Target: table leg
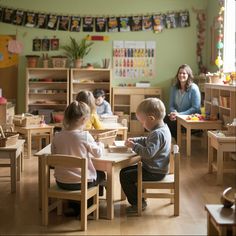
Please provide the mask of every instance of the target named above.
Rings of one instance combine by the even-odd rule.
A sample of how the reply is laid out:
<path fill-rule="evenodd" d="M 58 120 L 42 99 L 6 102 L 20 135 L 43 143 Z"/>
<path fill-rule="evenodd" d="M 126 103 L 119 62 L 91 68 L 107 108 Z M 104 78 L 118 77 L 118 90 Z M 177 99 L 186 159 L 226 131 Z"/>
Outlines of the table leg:
<path fill-rule="evenodd" d="M 17 171 L 17 181 L 20 181 L 21 177 L 21 152 L 17 158 L 17 166 L 16 169 L 17 167 L 16 173 Z"/>
<path fill-rule="evenodd" d="M 21 172 L 25 171 L 24 170 L 24 143 L 22 146 L 22 151 L 20 156 L 21 160 Z"/>
<path fill-rule="evenodd" d="M 107 219 L 111 219 L 110 220 L 114 218 L 114 204 L 113 206 L 114 198 L 114 187 L 113 189 L 114 183 L 114 167 L 110 167 L 112 168 L 107 172 L 107 197 L 106 195 L 107 201 Z"/>
<path fill-rule="evenodd" d="M 223 183 L 223 151 L 220 150 L 220 147 L 217 151 L 217 184 L 220 185 Z"/>
<path fill-rule="evenodd" d="M 16 170 L 16 158 L 15 153 L 11 153 L 10 156 L 10 160 L 11 166 L 10 170 L 11 174 L 11 191 L 12 193 L 16 192 L 16 183 L 17 179 Z"/>
<path fill-rule="evenodd" d="M 190 157 L 191 155 L 191 128 L 187 128 L 187 135 L 186 140 L 187 138 L 186 142 L 187 148 L 187 157 Z"/>
<path fill-rule="evenodd" d="M 179 147 L 181 147 L 182 137 L 181 129 L 181 125 L 179 121 L 177 121 L 177 143 Z"/>
<path fill-rule="evenodd" d="M 208 137 L 208 173 L 212 173 L 213 169 L 212 167 L 213 159 L 213 147 L 211 145 L 211 139 L 212 138 Z"/>
<path fill-rule="evenodd" d="M 41 174 L 42 170 L 42 164 L 41 157 L 38 157 L 38 197 L 39 205 L 39 209 L 42 209 L 42 178 Z"/>
<path fill-rule="evenodd" d="M 30 128 L 27 132 L 27 153 L 28 157 L 26 158 L 31 158 L 31 145 L 32 147 L 31 140 L 31 133 Z"/>

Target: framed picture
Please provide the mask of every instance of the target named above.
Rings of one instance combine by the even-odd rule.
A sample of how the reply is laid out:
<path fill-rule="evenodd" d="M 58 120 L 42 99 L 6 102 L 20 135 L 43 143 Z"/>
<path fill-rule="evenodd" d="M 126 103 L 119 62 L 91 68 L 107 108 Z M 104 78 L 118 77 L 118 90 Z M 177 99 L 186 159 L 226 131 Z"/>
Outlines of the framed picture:
<path fill-rule="evenodd" d="M 16 25 L 22 25 L 24 21 L 24 18 L 25 12 L 21 10 L 17 10 L 14 18 L 13 23 Z"/>
<path fill-rule="evenodd" d="M 118 28 L 119 22 L 119 21 L 117 17 L 109 17 L 107 18 L 108 32 L 118 32 L 119 30 L 119 26 Z"/>
<path fill-rule="evenodd" d="M 84 17 L 83 20 L 83 31 L 86 32 L 92 32 L 93 30 L 94 18 L 92 17 Z"/>
<path fill-rule="evenodd" d="M 50 14 L 49 17 L 47 25 L 47 28 L 52 30 L 56 30 L 57 28 L 58 16 L 56 15 Z"/>
<path fill-rule="evenodd" d="M 45 38 L 43 39 L 42 40 L 42 51 L 49 51 L 50 47 L 50 39 Z"/>
<path fill-rule="evenodd" d="M 59 16 L 59 25 L 58 29 L 64 31 L 68 31 L 69 27 L 70 17 L 68 16 Z"/>
<path fill-rule="evenodd" d="M 38 21 L 36 26 L 38 27 L 36 28 L 42 28 L 43 29 L 47 28 L 48 19 L 48 15 L 47 14 L 43 14 L 39 13 L 38 16 Z"/>
<path fill-rule="evenodd" d="M 81 18 L 77 16 L 71 16 L 71 18 L 70 31 L 75 32 L 80 32 Z"/>
<path fill-rule="evenodd" d="M 41 51 L 41 47 L 42 43 L 41 39 L 37 38 L 36 38 L 34 39 L 33 40 L 33 49 L 32 47 L 33 51 Z"/>
<path fill-rule="evenodd" d="M 36 13 L 32 12 L 26 12 L 25 26 L 28 27 L 34 27 L 36 24 L 36 20 L 37 16 Z"/>
<path fill-rule="evenodd" d="M 104 17 L 96 17 L 95 20 L 95 31 L 98 32 L 105 32 L 106 30 L 106 18 Z"/>
<path fill-rule="evenodd" d="M 59 39 L 54 37 L 54 39 L 53 37 L 50 41 L 50 46 L 51 50 L 58 50 L 59 48 Z"/>

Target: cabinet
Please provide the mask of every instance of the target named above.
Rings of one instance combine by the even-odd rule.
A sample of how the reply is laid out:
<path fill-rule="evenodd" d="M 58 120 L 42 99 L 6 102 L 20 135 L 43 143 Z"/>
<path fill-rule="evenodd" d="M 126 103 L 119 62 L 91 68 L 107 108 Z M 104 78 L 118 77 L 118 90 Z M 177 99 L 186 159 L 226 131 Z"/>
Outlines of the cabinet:
<path fill-rule="evenodd" d="M 112 73 L 110 69 L 71 69 L 71 75 L 70 90 L 71 92 L 70 97 L 70 101 L 71 101 L 75 100 L 77 93 L 81 91 L 82 90 L 88 90 L 92 92 L 97 88 L 100 88 L 104 90 L 106 94 L 106 100 L 110 102 L 111 104 L 111 89 Z"/>
<path fill-rule="evenodd" d="M 69 103 L 69 69 L 63 68 L 26 68 L 26 99 L 25 108 L 26 112 L 46 115 L 46 123 L 49 123 L 51 118 L 51 113 L 54 111 L 64 111 L 66 107 Z"/>
<path fill-rule="evenodd" d="M 206 112 L 207 113 L 214 117 L 216 117 L 223 121 L 224 125 L 228 124 L 226 123 L 231 123 L 236 116 L 236 86 L 231 85 L 215 84 L 206 83 L 205 86 L 205 99 L 204 103 Z"/>
<path fill-rule="evenodd" d="M 147 88 L 125 87 L 113 87 L 113 93 L 112 104 L 113 112 L 126 115 L 129 119 L 128 120 L 128 131 L 133 134 L 131 135 L 139 134 L 143 134 L 145 130 L 139 122 L 136 117 L 136 109 L 140 102 L 144 99 L 150 97 L 157 97 L 161 99 L 162 92 L 160 88 Z"/>
<path fill-rule="evenodd" d="M 10 123 L 12 123 L 13 117 L 15 114 L 15 105 L 11 103 L 7 102 L 9 103 L 4 104 L 0 104 L 0 125 Z"/>

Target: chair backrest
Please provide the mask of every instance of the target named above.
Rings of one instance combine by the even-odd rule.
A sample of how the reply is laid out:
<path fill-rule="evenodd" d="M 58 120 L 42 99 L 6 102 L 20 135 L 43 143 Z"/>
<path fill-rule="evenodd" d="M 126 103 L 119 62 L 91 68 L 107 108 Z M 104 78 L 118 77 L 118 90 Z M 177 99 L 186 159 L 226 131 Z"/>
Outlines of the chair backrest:
<path fill-rule="evenodd" d="M 55 167 L 74 168 L 80 168 L 81 170 L 81 194 L 86 196 L 87 192 L 87 159 L 76 156 L 68 155 L 55 154 L 53 155 L 46 155 L 42 156 L 42 175 L 43 187 L 47 192 L 48 186 L 48 181 L 50 178 L 50 168 Z"/>

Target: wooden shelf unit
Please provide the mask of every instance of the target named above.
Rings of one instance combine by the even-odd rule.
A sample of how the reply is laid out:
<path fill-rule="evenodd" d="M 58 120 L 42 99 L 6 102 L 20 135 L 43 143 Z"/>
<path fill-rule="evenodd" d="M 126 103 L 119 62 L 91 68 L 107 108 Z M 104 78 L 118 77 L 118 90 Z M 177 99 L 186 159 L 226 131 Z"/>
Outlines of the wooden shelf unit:
<path fill-rule="evenodd" d="M 79 69 L 73 68 L 75 69 L 71 69 L 70 74 L 71 81 L 70 82 L 70 101 L 71 101 L 75 100 L 76 96 L 80 90 L 88 90 L 92 92 L 97 88 L 99 88 L 103 89 L 106 93 L 106 100 L 110 102 L 111 104 L 111 89 L 112 73 L 111 69 Z"/>
<path fill-rule="evenodd" d="M 26 84 L 25 111 L 30 113 L 44 110 L 45 111 L 49 110 L 49 113 L 53 111 L 64 111 L 69 103 L 69 68 L 26 68 Z"/>
<path fill-rule="evenodd" d="M 0 104 L 0 125 L 12 123 L 13 118 L 15 114 L 15 105 L 12 103 L 8 102 L 5 104 Z"/>
<path fill-rule="evenodd" d="M 224 126 L 227 123 L 232 122 L 235 117 L 236 119 L 236 86 L 231 85 L 215 84 L 206 83 L 205 86 L 205 100 L 204 102 L 206 113 L 210 113 L 209 114 L 217 117 L 224 122 Z"/>
<path fill-rule="evenodd" d="M 129 117 L 128 122 L 128 130 L 132 135 L 136 135 L 143 134 L 145 131 L 141 124 L 139 122 L 136 117 L 136 109 L 140 102 L 144 99 L 150 97 L 156 97 L 161 98 L 162 96 L 162 92 L 160 88 L 153 87 L 149 88 L 124 87 L 113 87 L 112 106 L 113 113 L 114 112 L 123 112 L 124 114 L 125 115 Z"/>

